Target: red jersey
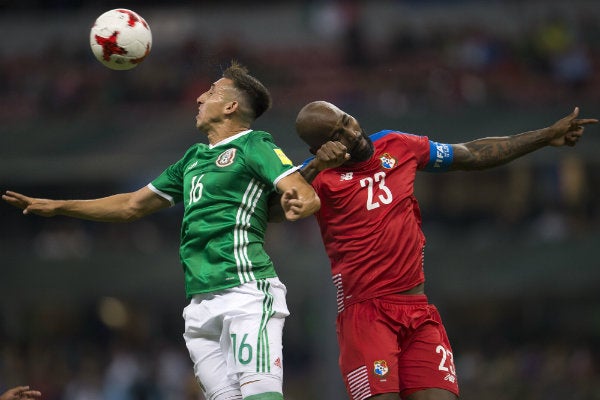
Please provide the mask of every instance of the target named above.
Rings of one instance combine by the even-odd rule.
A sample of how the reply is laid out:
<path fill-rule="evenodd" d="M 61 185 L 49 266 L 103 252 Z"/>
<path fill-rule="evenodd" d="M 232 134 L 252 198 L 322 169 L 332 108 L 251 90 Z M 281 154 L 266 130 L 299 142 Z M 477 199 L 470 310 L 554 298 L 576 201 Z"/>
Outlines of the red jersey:
<path fill-rule="evenodd" d="M 391 131 L 382 131 L 371 136 L 375 149 L 374 154 L 368 161 L 326 170 L 319 173 L 312 183 L 321 200 L 321 208 L 316 215 L 325 247 L 330 260 L 333 281 L 337 289 L 338 312 L 352 304 L 367 299 L 405 291 L 425 281 L 423 268 L 425 240 L 421 227 L 421 215 L 414 193 L 414 182 L 417 170 L 424 169 L 440 171 L 448 167 L 452 160 L 452 146 L 429 141 L 427 137 Z"/>

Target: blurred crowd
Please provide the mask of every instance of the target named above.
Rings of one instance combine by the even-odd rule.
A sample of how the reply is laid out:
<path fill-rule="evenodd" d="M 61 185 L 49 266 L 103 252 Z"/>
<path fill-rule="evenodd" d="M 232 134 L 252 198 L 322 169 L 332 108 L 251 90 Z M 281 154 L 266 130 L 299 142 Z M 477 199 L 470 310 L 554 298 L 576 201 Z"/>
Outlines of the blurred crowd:
<path fill-rule="evenodd" d="M 592 117 L 600 104 L 600 15 L 574 9 L 567 13 L 551 9 L 528 21 L 515 14 L 515 27 L 506 30 L 479 23 L 466 12 L 463 21 L 416 26 L 401 22 L 375 41 L 370 34 L 365 3 L 358 1 L 297 2 L 307 35 L 322 35 L 324 40 L 286 46 L 248 44 L 246 36 L 225 32 L 210 42 L 202 36 L 184 36 L 174 44 L 161 47 L 159 36 L 150 58 L 132 72 L 116 73 L 99 66 L 87 46 L 74 46 L 51 34 L 41 39 L 40 51 L 0 52 L 0 132 L 26 131 L 14 140 L 34 142 L 46 140 L 40 126 L 60 120 L 84 130 L 89 117 L 110 123 L 130 115 L 168 114 L 182 108 L 193 110 L 195 99 L 233 57 L 244 63 L 270 87 L 275 101 L 273 113 L 293 115 L 307 101 L 325 98 L 362 115 L 389 120 L 401 126 L 402 118 L 422 114 L 431 119 L 463 110 L 485 110 L 484 116 L 508 115 L 501 110 L 518 110 L 520 115 L 547 109 L 570 111 L 573 105 L 585 105 L 584 115 Z M 178 214 L 172 213 L 131 226 L 114 226 L 24 217 L 6 205 L 0 205 L 2 223 L 0 289 L 12 295 L 0 306 L 0 390 L 22 384 L 42 391 L 44 400 L 188 400 L 201 398 L 181 335 L 182 286 L 169 302 L 164 293 L 154 292 L 154 299 L 73 296 L 67 303 L 35 295 L 28 281 L 17 288 L 10 273 L 28 263 L 49 271 L 58 264 L 94 265 L 94 260 L 106 254 L 132 251 L 122 268 L 167 252 L 174 262 L 169 272 L 182 280 L 176 263 Z M 567 240 L 600 237 L 600 168 L 595 151 L 584 152 L 586 144 L 599 142 L 587 136 L 575 151 L 537 161 L 524 160 L 485 174 L 420 176 L 415 188 L 423 210 L 427 235 L 464 240 L 454 254 L 436 251 L 434 238 L 430 254 L 452 258 L 483 243 L 493 251 L 504 245 L 519 252 L 531 251 L 531 243 L 568 250 Z M 535 320 L 542 326 L 552 322 L 555 329 L 518 336 L 528 318 L 516 322 L 506 315 L 473 314 L 474 305 L 439 296 L 448 306 L 442 313 L 450 332 L 464 398 L 550 400 L 555 399 L 600 400 L 600 327 L 598 294 L 588 294 L 584 303 L 576 290 L 561 301 L 560 319 L 547 310 L 544 318 Z M 335 361 L 335 341 L 323 343 L 322 330 L 334 337 L 333 314 L 324 321 L 322 292 L 309 292 L 305 280 L 315 276 L 305 265 L 319 264 L 324 288 L 332 289 L 315 227 L 302 224 L 287 231 L 279 227 L 269 240 L 275 263 L 301 272 L 288 272 L 291 316 L 285 339 L 288 400 L 319 399 L 320 389 L 344 399 Z M 51 197 L 74 195 L 91 197 L 106 194 L 124 182 L 89 185 L 85 179 L 48 186 L 42 180 L 20 184 L 18 175 L 10 189 Z M 49 13 L 89 6 L 85 1 L 30 1 L 0 10 L 20 12 L 29 4 Z M 58 138 L 57 155 L 69 154 L 87 136 L 74 134 Z M 576 333 L 569 315 L 591 320 Z M 124 138 L 102 130 L 119 144 Z M 517 299 L 528 300 L 525 293 L 509 293 Z M 12 157 L 9 143 L 0 153 Z M 68 279 L 56 291 L 70 290 Z M 146 276 L 166 285 L 167 278 Z M 597 257 L 597 249 L 591 249 L 586 257 Z M 508 2 L 516 12 L 521 2 Z M 473 267 L 481 268 L 484 262 L 473 260 Z M 107 273 L 96 269 L 87 275 Z M 503 308 L 500 300 L 490 307 Z M 297 253 L 290 255 L 290 242 Z M 464 139 L 463 132 L 452 133 Z"/>
<path fill-rule="evenodd" d="M 311 2 L 299 8 L 298 15 L 308 15 L 301 26 L 306 34 L 324 38 L 313 43 L 293 43 L 283 46 L 267 42 L 249 45 L 248 38 L 233 29 L 218 35 L 216 40 L 208 40 L 201 33 L 184 35 L 175 43 L 161 46 L 159 36 L 147 62 L 133 73 L 115 73 L 99 67 L 87 46 L 73 46 L 73 41 L 49 34 L 34 51 L 24 51 L 17 54 L 0 52 L 0 118 L 8 121 L 21 118 L 36 118 L 59 114 L 72 115 L 84 112 L 96 113 L 122 109 L 123 105 L 153 102 L 167 108 L 180 106 L 193 100 L 232 58 L 242 60 L 271 87 L 278 108 L 296 111 L 306 101 L 324 97 L 362 109 L 379 111 L 398 117 L 411 112 L 451 110 L 485 105 L 536 108 L 565 104 L 571 107 L 574 98 L 580 103 L 598 102 L 600 78 L 595 72 L 600 62 L 600 26 L 598 15 L 575 9 L 568 15 L 548 5 L 549 11 L 530 20 L 520 18 L 518 6 L 512 9 L 517 25 L 510 31 L 488 26 L 466 17 L 460 21 L 427 25 L 418 29 L 401 21 L 381 38 L 370 38 L 364 3 L 357 1 Z"/>
<path fill-rule="evenodd" d="M 176 320 L 166 310 L 124 303 L 117 299 L 103 298 L 96 304 L 74 307 L 40 307 L 20 317 L 23 328 L 16 337 L 0 331 L 0 390 L 19 384 L 27 384 L 41 391 L 45 400 L 203 400 L 192 372 L 192 365 L 186 352 L 178 324 L 170 324 Z M 475 327 L 474 321 L 465 322 L 466 316 L 460 317 L 460 309 L 445 315 L 451 330 L 470 325 L 475 329 L 454 334 L 454 353 L 463 396 L 467 399 L 514 400 L 518 399 L 539 400 L 600 400 L 600 356 L 598 338 L 572 332 L 578 343 L 560 336 L 560 332 L 547 332 L 540 336 L 522 334 L 528 324 L 519 324 L 512 318 L 497 318 L 492 325 Z M 340 388 L 341 380 L 336 371 L 325 371 L 325 377 L 311 371 L 320 371 L 319 357 L 310 356 L 302 357 L 294 353 L 315 351 L 305 339 L 304 343 L 286 342 L 284 357 L 287 373 L 284 388 L 287 399 L 296 400 L 331 398 L 324 395 L 327 385 Z M 556 324 L 549 312 L 546 320 L 536 321 L 542 324 Z M 341 390 L 333 399 L 345 398 Z M 114 316 L 124 314 L 123 321 Z"/>

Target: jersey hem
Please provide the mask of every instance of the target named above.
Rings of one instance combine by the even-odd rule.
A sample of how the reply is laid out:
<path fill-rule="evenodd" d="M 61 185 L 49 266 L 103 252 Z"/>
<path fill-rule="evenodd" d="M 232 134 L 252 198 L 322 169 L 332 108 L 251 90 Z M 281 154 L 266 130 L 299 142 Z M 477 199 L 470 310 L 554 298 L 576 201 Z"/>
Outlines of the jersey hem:
<path fill-rule="evenodd" d="M 195 295 L 211 293 L 228 289 L 242 285 L 243 283 L 254 282 L 261 279 L 275 278 L 279 276 L 275 273 L 271 274 L 267 274 L 263 276 L 258 276 L 257 277 L 255 273 L 255 279 L 251 280 L 247 282 L 240 282 L 238 281 L 231 284 L 223 285 L 216 287 L 212 287 L 208 289 L 186 290 L 186 296 L 189 300 Z"/>
<path fill-rule="evenodd" d="M 392 290 L 378 293 L 368 297 L 362 297 L 358 299 L 346 302 L 344 302 L 343 307 L 338 313 L 342 312 L 346 309 L 355 304 L 370 300 L 377 299 L 385 300 L 385 297 L 394 296 L 397 300 L 400 298 L 404 298 L 407 300 L 414 300 L 408 302 L 413 302 L 419 303 L 423 301 L 428 302 L 428 297 L 424 294 L 408 294 L 404 295 L 399 292 L 411 289 L 409 288 L 402 290 Z M 413 285 L 413 287 L 425 282 L 425 280 L 421 280 Z"/>

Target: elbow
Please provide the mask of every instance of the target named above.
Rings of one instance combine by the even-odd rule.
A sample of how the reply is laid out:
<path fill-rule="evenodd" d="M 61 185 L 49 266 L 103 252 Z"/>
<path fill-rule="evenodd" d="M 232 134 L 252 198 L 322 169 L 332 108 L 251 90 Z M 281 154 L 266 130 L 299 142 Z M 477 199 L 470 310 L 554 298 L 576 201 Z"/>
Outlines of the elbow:
<path fill-rule="evenodd" d="M 141 208 L 134 205 L 131 205 L 124 210 L 123 211 L 120 219 L 122 223 L 123 222 L 133 222 L 138 220 L 145 216 L 145 214 Z"/>
<path fill-rule="evenodd" d="M 136 221 L 143 217 L 140 215 L 136 213 L 132 213 L 124 216 L 124 219 L 123 217 L 122 222 L 127 222 L 127 223 Z"/>
<path fill-rule="evenodd" d="M 142 217 L 137 214 L 138 213 L 128 211 L 124 211 L 120 214 L 114 218 L 113 218 L 111 222 L 118 222 L 127 223 L 136 221 Z"/>

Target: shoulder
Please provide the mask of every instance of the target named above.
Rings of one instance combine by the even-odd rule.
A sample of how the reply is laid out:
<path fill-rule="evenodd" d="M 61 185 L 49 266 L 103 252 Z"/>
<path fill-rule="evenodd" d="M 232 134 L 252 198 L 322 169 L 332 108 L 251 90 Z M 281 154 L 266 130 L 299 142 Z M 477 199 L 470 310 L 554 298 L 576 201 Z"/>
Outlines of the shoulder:
<path fill-rule="evenodd" d="M 250 141 L 269 141 L 273 142 L 273 136 L 269 133 L 265 131 L 257 130 L 252 130 L 247 136 L 247 140 Z"/>
<path fill-rule="evenodd" d="M 381 130 L 381 131 L 374 133 L 370 135 L 369 136 L 373 142 L 379 141 L 385 139 L 393 139 L 397 137 L 399 135 L 403 134 L 402 132 L 393 130 Z"/>
<path fill-rule="evenodd" d="M 256 130 L 252 130 L 238 141 L 238 145 L 247 151 L 250 151 L 263 148 L 270 148 L 277 147 L 271 134 L 265 131 Z"/>
<path fill-rule="evenodd" d="M 177 162 L 178 163 L 184 162 L 191 159 L 196 158 L 198 154 L 203 152 L 208 146 L 204 144 L 200 143 L 195 143 L 197 144 L 192 144 L 185 152 Z"/>
<path fill-rule="evenodd" d="M 396 130 L 383 130 L 372 134 L 369 136 L 373 142 L 384 140 L 395 140 L 412 141 L 416 141 L 427 140 L 427 137 L 411 133 L 408 133 Z"/>
<path fill-rule="evenodd" d="M 377 148 L 389 146 L 412 147 L 427 146 L 429 142 L 428 137 L 394 130 L 383 130 L 369 136 Z"/>
<path fill-rule="evenodd" d="M 196 143 L 194 144 L 193 144 L 188 148 L 184 154 L 184 157 L 193 156 L 193 155 L 206 150 L 209 146 L 205 144 L 201 143 Z"/>

